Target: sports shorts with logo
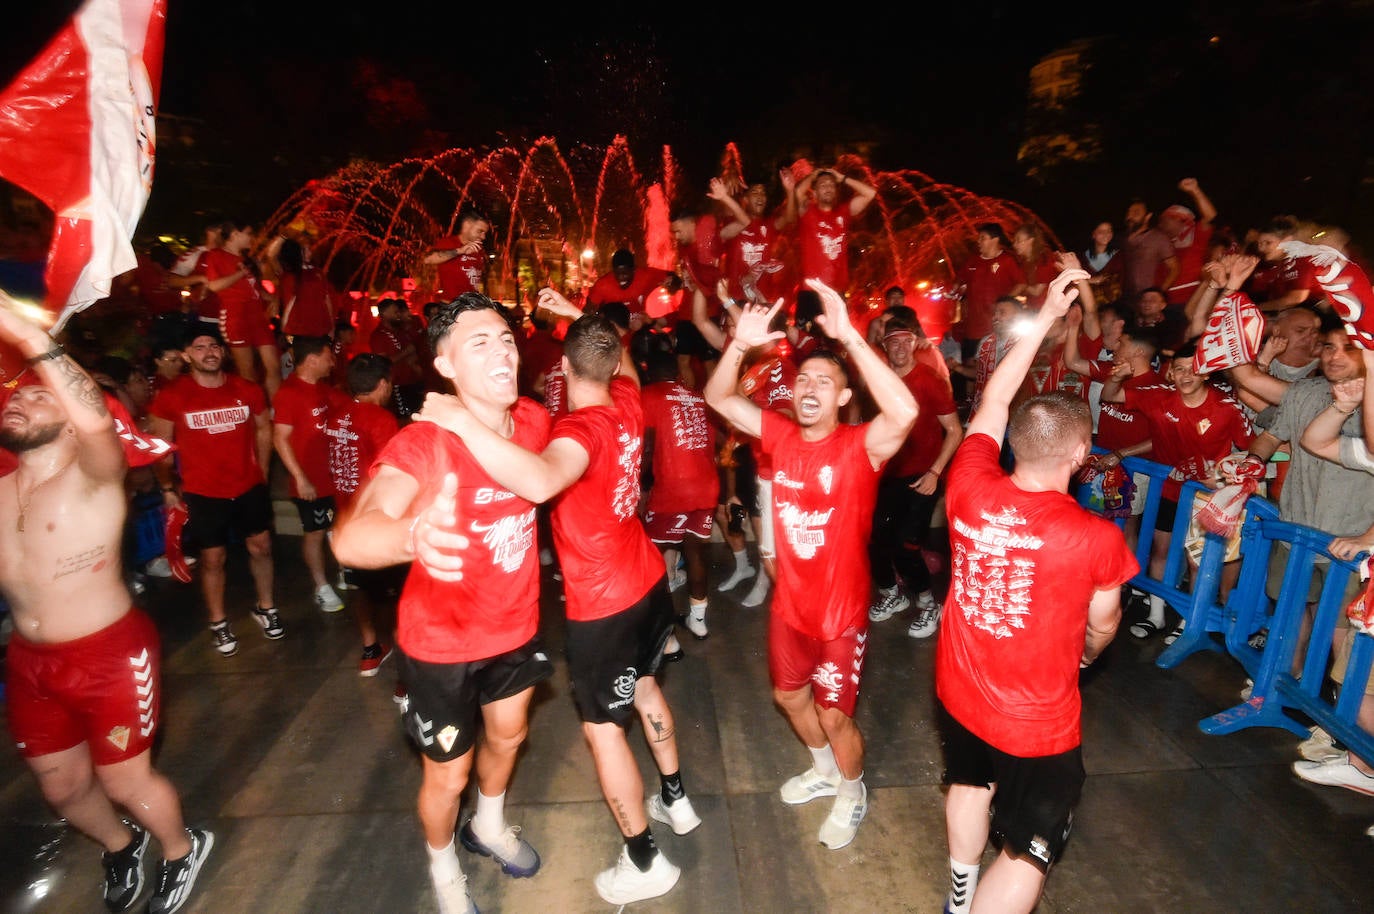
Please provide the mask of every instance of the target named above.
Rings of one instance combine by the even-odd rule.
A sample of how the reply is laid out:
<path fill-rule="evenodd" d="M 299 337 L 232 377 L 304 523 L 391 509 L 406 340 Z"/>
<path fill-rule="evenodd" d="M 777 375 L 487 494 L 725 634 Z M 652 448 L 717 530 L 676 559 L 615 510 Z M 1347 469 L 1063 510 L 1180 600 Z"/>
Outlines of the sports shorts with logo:
<path fill-rule="evenodd" d="M 673 627 L 673 607 L 665 576 L 658 581 L 642 599 L 624 610 L 611 616 L 591 621 L 568 621 L 566 647 L 573 698 L 582 720 L 591 723 L 625 723 L 633 717 L 636 682 L 641 677 L 655 675 L 662 661 L 662 650 Z"/>
<path fill-rule="evenodd" d="M 835 707 L 852 718 L 856 706 L 867 646 L 867 625 L 849 627 L 836 639 L 825 641 L 811 637 L 787 624 L 778 612 L 770 613 L 769 636 L 769 671 L 773 687 L 783 691 L 796 691 L 810 683 L 815 703 L 823 707 Z"/>

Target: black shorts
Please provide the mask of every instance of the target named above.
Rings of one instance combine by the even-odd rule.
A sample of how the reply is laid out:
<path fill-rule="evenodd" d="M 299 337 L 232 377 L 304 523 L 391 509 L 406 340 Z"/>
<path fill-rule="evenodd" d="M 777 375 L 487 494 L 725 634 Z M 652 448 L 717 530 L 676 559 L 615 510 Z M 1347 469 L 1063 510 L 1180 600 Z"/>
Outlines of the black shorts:
<path fill-rule="evenodd" d="M 342 568 L 343 578 L 346 583 L 361 590 L 373 605 L 392 603 L 398 598 L 410 568 L 409 562 L 378 569 L 364 569 Z"/>
<path fill-rule="evenodd" d="M 674 352 L 680 356 L 694 356 L 706 361 L 712 361 L 718 359 L 720 355 L 719 351 L 710 346 L 695 325 L 685 319 L 677 322 L 674 329 Z"/>
<path fill-rule="evenodd" d="M 250 537 L 272 529 L 274 520 L 273 510 L 267 485 L 263 483 L 234 498 L 224 499 L 185 493 L 184 500 L 188 510 L 188 517 L 182 539 L 195 549 L 225 547 L 231 542 L 240 542 Z"/>
<path fill-rule="evenodd" d="M 302 522 L 303 532 L 313 532 L 326 531 L 332 528 L 334 522 L 336 506 L 333 496 L 326 496 L 311 500 L 292 498 Z"/>
<path fill-rule="evenodd" d="M 662 650 L 673 627 L 673 605 L 665 577 L 659 580 L 641 600 L 619 613 L 593 621 L 568 621 L 566 647 L 574 701 L 583 722 L 626 724 L 634 714 L 635 685 L 639 677 L 655 675 L 661 662 Z"/>
<path fill-rule="evenodd" d="M 760 516 L 758 501 L 757 470 L 757 463 L 751 447 L 747 445 L 741 445 L 735 449 L 734 455 L 735 465 L 735 495 L 753 517 Z"/>
<path fill-rule="evenodd" d="M 969 731 L 939 704 L 937 711 L 945 769 L 942 783 L 995 788 L 991 833 L 994 840 L 1009 856 L 1029 862 L 1044 873 L 1060 857 L 1070 834 L 1073 816 L 1085 779 L 1080 747 L 1054 755 L 1027 758 L 1010 755 L 994 748 Z"/>
<path fill-rule="evenodd" d="M 1179 501 L 1161 496 L 1155 524 L 1155 530 L 1159 532 L 1172 533 L 1179 506 Z"/>
<path fill-rule="evenodd" d="M 436 762 L 447 762 L 461 757 L 475 745 L 481 706 L 516 695 L 549 677 L 553 671 L 552 664 L 537 635 L 520 648 L 480 661 L 446 664 L 417 660 L 398 650 L 398 674 L 406 689 L 409 703 L 404 719 L 407 729 L 425 756 Z"/>

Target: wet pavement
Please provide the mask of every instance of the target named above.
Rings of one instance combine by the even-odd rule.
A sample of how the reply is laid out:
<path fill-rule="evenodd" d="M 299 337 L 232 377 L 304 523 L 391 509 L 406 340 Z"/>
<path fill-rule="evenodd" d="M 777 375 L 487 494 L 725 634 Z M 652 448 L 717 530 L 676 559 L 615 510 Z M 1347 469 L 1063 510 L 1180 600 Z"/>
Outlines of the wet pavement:
<path fill-rule="evenodd" d="M 188 821 L 214 830 L 217 843 L 186 912 L 433 913 L 435 909 L 414 805 L 420 765 L 391 701 L 396 674 L 390 661 L 375 679 L 359 678 L 357 629 L 348 611 L 326 616 L 314 608 L 296 536 L 277 536 L 278 602 L 288 629 L 285 639 L 269 643 L 246 615 L 252 600 L 245 555 L 231 551 L 229 608 L 242 649 L 224 660 L 211 647 L 197 587 L 153 578 L 143 599 L 164 637 L 163 718 L 156 762 L 181 791 Z M 1212 738 L 1197 730 L 1198 720 L 1236 702 L 1245 674 L 1225 656 L 1198 654 L 1170 672 L 1152 665 L 1163 644 L 1137 641 L 1123 633 L 1084 685 L 1084 753 L 1088 779 L 1067 853 L 1050 878 L 1039 912 L 1334 912 L 1374 910 L 1374 881 L 1368 879 L 1374 798 L 1300 782 L 1290 771 L 1298 740 L 1286 732 L 1265 729 Z M 871 810 L 853 845 L 833 853 L 816 842 L 828 801 L 790 808 L 776 797 L 779 784 L 810 761 L 770 702 L 765 659 L 766 609 L 741 608 L 747 582 L 729 595 L 712 595 L 709 639 L 700 642 L 679 629 L 687 657 L 667 668 L 663 685 L 676 715 L 684 781 L 704 825 L 684 838 L 657 828 L 658 843 L 684 874 L 670 894 L 626 909 L 647 912 L 836 912 L 939 912 L 948 886 L 939 753 L 932 715 L 933 642 L 905 637 L 911 610 L 873 628 L 858 719 L 867 738 Z M 561 658 L 555 676 L 537 693 L 528 742 L 508 796 L 508 815 L 545 858 L 534 879 L 510 880 L 489 860 L 460 851 L 475 900 L 486 914 L 614 911 L 596 896 L 591 879 L 614 860 L 620 844 L 579 731 Z M 101 912 L 99 848 L 55 819 L 15 751 L 7 746 L 0 758 L 0 912 Z M 564 643 L 558 583 L 545 569 L 544 633 L 556 657 Z M 630 736 L 649 785 L 657 780 L 638 732 Z M 724 578 L 725 546 L 715 545 L 712 580 Z"/>

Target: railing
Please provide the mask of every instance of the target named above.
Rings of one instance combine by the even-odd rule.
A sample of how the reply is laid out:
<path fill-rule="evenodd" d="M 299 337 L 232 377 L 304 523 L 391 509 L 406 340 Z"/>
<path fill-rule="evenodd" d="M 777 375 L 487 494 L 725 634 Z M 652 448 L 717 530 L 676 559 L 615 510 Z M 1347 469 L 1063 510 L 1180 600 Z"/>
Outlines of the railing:
<path fill-rule="evenodd" d="M 1148 571 L 1154 529 L 1168 466 L 1140 458 L 1126 458 L 1123 469 L 1150 477 L 1135 554 L 1143 570 L 1129 583 L 1140 591 L 1163 598 L 1185 619 L 1184 632 L 1155 660 L 1158 667 L 1172 668 L 1197 651 L 1226 652 L 1239 663 L 1254 682 L 1250 699 L 1198 722 L 1204 733 L 1223 734 L 1254 726 L 1280 727 L 1306 738 L 1309 728 L 1286 712 L 1298 710 L 1362 758 L 1374 762 L 1374 736 L 1355 723 L 1374 658 L 1374 638 L 1364 633 L 1356 636 L 1339 697 L 1333 702 L 1323 697 L 1334 633 L 1345 608 L 1344 592 L 1358 564 L 1337 559 L 1328 550 L 1332 534 L 1280 520 L 1274 504 L 1254 495 L 1248 500 L 1240 540 L 1240 572 L 1224 603 L 1218 599 L 1227 544 L 1222 537 L 1207 532 L 1196 568 L 1190 569 L 1185 546 L 1195 498 L 1210 491 L 1195 481 L 1184 482 L 1162 577 L 1155 580 Z M 1291 674 L 1301 644 L 1308 590 L 1316 563 L 1327 563 L 1327 571 L 1303 654 L 1300 675 Z M 1267 596 L 1271 557 L 1277 544 L 1285 544 L 1288 552 L 1276 601 Z M 1263 648 L 1251 646 L 1252 636 L 1267 628 Z"/>

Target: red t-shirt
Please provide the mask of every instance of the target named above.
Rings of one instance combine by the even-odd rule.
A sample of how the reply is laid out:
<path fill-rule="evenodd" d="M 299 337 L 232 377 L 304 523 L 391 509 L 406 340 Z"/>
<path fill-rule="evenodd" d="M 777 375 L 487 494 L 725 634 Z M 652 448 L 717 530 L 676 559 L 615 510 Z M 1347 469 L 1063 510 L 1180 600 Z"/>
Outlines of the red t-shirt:
<path fill-rule="evenodd" d="M 797 231 L 800 244 L 802 279 L 818 279 L 842 295 L 846 295 L 849 283 L 848 237 L 851 218 L 848 204 L 841 204 L 828 211 L 822 211 L 818 206 L 812 205 L 799 216 Z"/>
<path fill-rule="evenodd" d="M 702 290 L 713 305 L 717 303 L 716 288 L 723 272 L 720 266 L 722 253 L 716 218 L 708 214 L 697 218 L 693 241 L 690 245 L 677 247 L 680 265 L 690 276 L 696 287 Z M 683 296 L 686 313 L 681 316 L 690 320 L 690 296 Z"/>
<path fill-rule="evenodd" d="M 1086 378 L 1068 369 L 1064 359 L 1064 344 L 1060 342 L 1047 351 L 1038 351 L 1027 373 L 1022 390 L 1028 396 L 1038 395 L 1055 391 L 1069 393 L 1086 401 L 1088 394 L 1088 383 Z M 1080 336 L 1080 347 L 1083 340 Z"/>
<path fill-rule="evenodd" d="M 1214 231 L 1213 226 L 1209 223 L 1196 225 L 1191 232 L 1179 239 L 1174 240 L 1175 253 L 1179 262 L 1179 271 L 1173 285 L 1167 290 L 1166 299 L 1170 305 L 1185 305 L 1199 284 L 1202 270 Z"/>
<path fill-rule="evenodd" d="M 349 400 L 327 382 L 308 383 L 296 373 L 291 373 L 282 383 L 272 401 L 274 425 L 290 426 L 288 438 L 292 451 L 307 478 L 316 488 L 318 497 L 334 495 L 334 489 L 329 463 L 329 440 L 326 434 L 326 426 L 331 412 L 346 406 Z M 293 476 L 289 482 L 291 498 L 300 497 L 297 484 Z"/>
<path fill-rule="evenodd" d="M 1125 404 L 1101 401 L 1096 442 L 1103 449 L 1111 451 L 1132 447 L 1150 438 L 1151 431 L 1147 419 L 1137 411 L 1127 408 Z M 1122 385 L 1123 389 L 1134 389 L 1138 387 L 1167 384 L 1166 379 L 1151 369 L 1141 376 L 1126 378 Z M 1091 361 L 1090 366 L 1090 376 L 1092 380 L 1107 383 L 1111 376 L 1112 363 L 1107 361 Z M 1153 459 L 1152 455 L 1148 453 L 1144 457 Z"/>
<path fill-rule="evenodd" d="M 766 261 L 774 259 L 774 249 L 777 242 L 778 234 L 770 218 L 751 220 L 747 227 L 725 243 L 725 274 L 729 282 L 731 297 L 742 298 L 744 294 L 741 279 L 751 270 L 757 268 Z M 762 274 L 759 280 L 760 290 L 768 294 L 779 292 L 769 279 L 777 274 Z"/>
<path fill-rule="evenodd" d="M 468 537 L 461 581 L 436 581 L 419 561 L 412 563 L 397 607 L 397 642 L 407 655 L 430 663 L 461 663 L 490 658 L 522 646 L 535 635 L 538 623 L 539 572 L 535 506 L 494 482 L 458 437 L 430 423 L 418 422 L 406 426 L 390 440 L 374 463 L 373 474 L 382 463 L 415 477 L 420 486 L 413 504 L 427 507 L 440 490 L 445 474 L 456 473 L 459 487 L 456 510 L 459 531 Z M 521 397 L 512 409 L 514 443 L 533 451 L 541 451 L 547 442 L 549 419 L 539 404 Z"/>
<path fill-rule="evenodd" d="M 590 462 L 584 474 L 557 498 L 552 514 L 553 535 L 565 578 L 567 618 L 574 621 L 591 621 L 609 617 L 639 602 L 665 573 L 662 557 L 647 535 L 637 513 L 644 421 L 639 392 L 633 383 L 617 377 L 609 384 L 613 405 L 576 409 L 557 422 L 551 437 L 572 439 L 586 451 Z"/>
<path fill-rule="evenodd" d="M 563 343 L 548 330 L 536 330 L 527 337 L 520 341 L 520 365 L 519 374 L 522 387 L 521 393 L 528 396 L 534 396 L 533 382 L 540 374 L 547 376 L 553 368 L 559 367 L 563 350 Z"/>
<path fill-rule="evenodd" d="M 334 291 L 322 273 L 313 266 L 307 265 L 298 276 L 289 272 L 281 276 L 278 293 L 283 316 L 282 331 L 287 336 L 309 336 L 330 337 L 334 336 Z"/>
<path fill-rule="evenodd" d="M 920 476 L 930 469 L 942 447 L 945 431 L 939 420 L 942 415 L 958 414 L 953 398 L 951 384 L 926 365 L 918 362 L 901 378 L 915 399 L 918 409 L 916 421 L 900 449 L 886 465 L 884 476 L 899 478 Z"/>
<path fill-rule="evenodd" d="M 220 387 L 203 387 L 189 374 L 178 378 L 158 393 L 149 408 L 149 414 L 173 423 L 183 490 L 201 496 L 225 499 L 235 498 L 266 481 L 257 457 L 255 417 L 268 411 L 265 393 L 259 385 L 232 374 L 226 374 Z"/>
<path fill-rule="evenodd" d="M 370 476 L 370 469 L 386 444 L 398 433 L 399 425 L 393 412 L 373 403 L 349 401 L 332 410 L 328 418 L 325 431 L 328 441 L 329 470 L 334 489 L 337 509 L 342 511 L 351 505 L 363 484 Z"/>
<path fill-rule="evenodd" d="M 772 505 L 777 551 L 777 575 L 773 611 L 795 630 L 822 641 L 834 640 L 850 628 L 866 629 L 871 582 L 868 546 L 881 469 L 874 469 L 865 447 L 866 425 L 842 425 L 820 441 L 806 442 L 797 423 L 775 412 L 762 413 L 762 451 L 772 456 Z"/>
<path fill-rule="evenodd" d="M 1026 303 L 1029 308 L 1038 310 L 1045 302 L 1048 292 L 1048 284 L 1058 276 L 1060 271 L 1055 264 L 1053 254 L 1047 251 L 1042 256 L 1040 260 L 1030 270 L 1026 270 L 1028 285 L 1043 284 L 1047 287 L 1037 295 L 1028 294 Z"/>
<path fill-rule="evenodd" d="M 719 480 L 715 459 L 713 430 L 708 420 L 705 401 L 701 395 L 675 380 L 652 383 L 640 390 L 645 430 L 655 432 L 652 457 L 653 481 L 647 508 L 656 513 L 675 513 L 714 508 L 719 497 Z"/>
<path fill-rule="evenodd" d="M 629 286 L 625 288 L 620 287 L 613 273 L 608 273 L 597 280 L 588 291 L 585 303 L 592 309 L 608 303 L 624 302 L 631 313 L 645 312 L 645 299 L 658 288 L 670 275 L 668 271 L 639 265 L 635 270 Z"/>
<path fill-rule="evenodd" d="M 475 253 L 461 253 L 451 259 L 437 265 L 438 289 L 445 300 L 451 300 L 466 292 L 480 291 L 480 286 L 488 260 L 485 250 Z M 446 236 L 434 244 L 433 250 L 456 250 L 466 245 L 456 236 Z"/>
<path fill-rule="evenodd" d="M 217 292 L 221 313 L 252 313 L 248 309 L 255 308 L 261 311 L 264 305 L 255 277 L 250 273 Z M 235 274 L 245 266 L 243 256 L 218 248 L 205 251 L 200 258 L 199 271 L 212 281 Z"/>
<path fill-rule="evenodd" d="M 180 311 L 182 305 L 180 290 L 169 286 L 168 279 L 171 273 L 145 255 L 139 255 L 135 269 L 135 281 L 138 287 L 138 294 L 145 306 L 147 315 L 151 316 Z"/>
<path fill-rule="evenodd" d="M 1017 488 L 999 465 L 999 442 L 984 434 L 974 434 L 962 443 L 949 470 L 946 496 L 952 563 L 951 585 L 938 641 L 936 664 L 936 693 L 947 710 L 971 732 L 999 750 L 1019 757 L 1037 757 L 1069 751 L 1080 744 L 1079 662 L 1084 651 L 1088 606 L 1096 591 L 1117 587 L 1140 570 L 1116 525 L 1083 509 L 1067 494 L 1055 491 L 1027 492 Z"/>
<path fill-rule="evenodd" d="M 1012 289 L 1026 281 L 1023 269 L 1012 252 L 1002 251 L 996 258 L 985 259 L 976 253 L 966 261 L 959 273 L 959 279 L 966 287 L 960 323 L 956 325 L 962 340 L 980 339 L 992 332 L 992 310 L 997 299 L 1009 294 Z"/>
<path fill-rule="evenodd" d="M 1205 388 L 1207 398 L 1197 407 L 1187 407 L 1172 384 L 1125 389 L 1125 406 L 1141 413 L 1149 426 L 1154 460 L 1173 468 L 1162 489 L 1163 497 L 1178 500 L 1183 481 L 1208 479 L 1215 463 L 1230 454 L 1233 448 L 1246 450 L 1254 437 L 1253 429 L 1237 401 L 1210 386 Z"/>
<path fill-rule="evenodd" d="M 370 336 L 370 352 L 392 359 L 392 381 L 397 386 L 406 386 L 420 383 L 424 380 L 422 369 L 416 365 L 422 365 L 422 360 L 428 348 L 421 331 L 411 327 L 396 328 L 384 322 L 375 328 Z M 400 358 L 400 353 L 412 345 L 415 349 L 416 359 Z"/>

